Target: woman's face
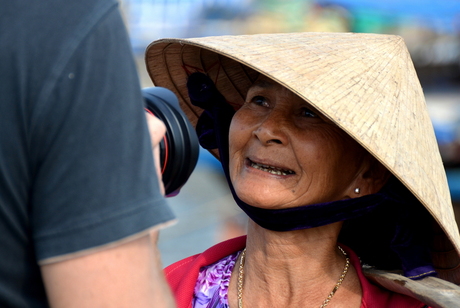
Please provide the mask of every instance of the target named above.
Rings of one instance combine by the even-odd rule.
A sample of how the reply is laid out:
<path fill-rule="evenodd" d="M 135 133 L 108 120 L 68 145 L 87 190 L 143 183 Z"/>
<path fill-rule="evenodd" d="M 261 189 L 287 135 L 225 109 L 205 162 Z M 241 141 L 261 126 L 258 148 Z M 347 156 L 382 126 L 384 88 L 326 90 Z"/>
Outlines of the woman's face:
<path fill-rule="evenodd" d="M 363 159 L 368 153 L 334 124 L 316 111 L 306 102 L 290 91 L 266 77 L 261 76 L 248 91 L 245 104 L 237 111 L 232 120 L 229 137 L 230 175 L 232 183 L 240 199 L 249 204 L 257 207 L 274 209 L 287 208 L 332 201 L 358 196 L 353 192 L 356 187 L 357 179 L 363 171 Z"/>

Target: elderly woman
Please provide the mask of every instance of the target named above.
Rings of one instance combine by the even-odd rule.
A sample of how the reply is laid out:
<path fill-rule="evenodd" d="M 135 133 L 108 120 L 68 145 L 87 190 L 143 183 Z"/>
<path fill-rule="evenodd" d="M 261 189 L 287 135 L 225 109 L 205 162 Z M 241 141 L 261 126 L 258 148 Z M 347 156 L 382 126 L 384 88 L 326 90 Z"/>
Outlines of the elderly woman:
<path fill-rule="evenodd" d="M 172 89 L 178 96 L 182 107 L 197 130 L 201 145 L 220 159 L 236 202 L 250 218 L 247 236 L 223 242 L 202 253 L 177 262 L 166 269 L 166 274 L 180 307 L 457 307 L 459 298 L 455 284 L 460 282 L 456 268 L 459 264 L 460 239 L 454 218 L 447 183 L 420 85 L 403 40 L 398 36 L 366 34 L 297 33 L 191 39 L 165 39 L 153 42 L 148 48 L 146 58 L 149 73 L 155 85 Z"/>

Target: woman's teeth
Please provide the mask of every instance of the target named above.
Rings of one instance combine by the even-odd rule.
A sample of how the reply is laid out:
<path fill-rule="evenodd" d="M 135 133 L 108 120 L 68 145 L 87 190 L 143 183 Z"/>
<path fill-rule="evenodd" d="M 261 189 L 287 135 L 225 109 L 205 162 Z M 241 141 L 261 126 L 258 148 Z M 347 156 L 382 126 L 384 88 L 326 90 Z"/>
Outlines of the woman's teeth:
<path fill-rule="evenodd" d="M 274 167 L 267 165 L 260 164 L 252 162 L 251 163 L 251 167 L 276 175 L 288 175 L 293 174 L 295 173 L 291 170 L 282 169 L 275 167 Z"/>

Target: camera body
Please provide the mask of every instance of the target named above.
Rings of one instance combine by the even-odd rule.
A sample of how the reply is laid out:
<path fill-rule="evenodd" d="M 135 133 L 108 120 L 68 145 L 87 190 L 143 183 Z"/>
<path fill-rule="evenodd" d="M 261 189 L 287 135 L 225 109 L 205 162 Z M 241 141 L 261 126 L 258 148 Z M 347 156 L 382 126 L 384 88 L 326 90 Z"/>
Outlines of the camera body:
<path fill-rule="evenodd" d="M 152 114 L 162 120 L 166 127 L 166 133 L 163 139 L 160 143 L 160 163 L 163 182 L 166 196 L 171 197 L 177 195 L 182 187 L 189 178 L 197 163 L 199 154 L 199 142 L 195 130 L 181 109 L 176 95 L 171 91 L 165 88 L 159 87 L 142 88 L 142 93 L 145 103 L 146 111 Z"/>

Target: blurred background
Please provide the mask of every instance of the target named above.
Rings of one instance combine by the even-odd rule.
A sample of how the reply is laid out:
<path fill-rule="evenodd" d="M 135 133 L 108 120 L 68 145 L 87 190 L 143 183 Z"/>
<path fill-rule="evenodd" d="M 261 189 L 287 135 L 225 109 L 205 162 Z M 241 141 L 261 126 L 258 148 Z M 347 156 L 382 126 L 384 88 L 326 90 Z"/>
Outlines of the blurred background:
<path fill-rule="evenodd" d="M 460 222 L 460 0 L 387 0 L 383 1 L 367 0 L 120 0 L 126 23 L 130 33 L 132 46 L 136 56 L 143 88 L 153 86 L 145 70 L 144 52 L 149 43 L 156 39 L 170 37 L 181 38 L 206 36 L 285 32 L 361 32 L 395 34 L 402 36 L 405 40 L 422 84 L 446 171 L 458 222 Z M 246 220 L 229 193 L 218 161 L 205 151 L 201 151 L 197 167 L 179 195 L 168 200 L 179 219 L 177 224 L 161 232 L 159 244 L 165 266 L 185 257 L 202 251 L 221 240 L 245 233 Z"/>

